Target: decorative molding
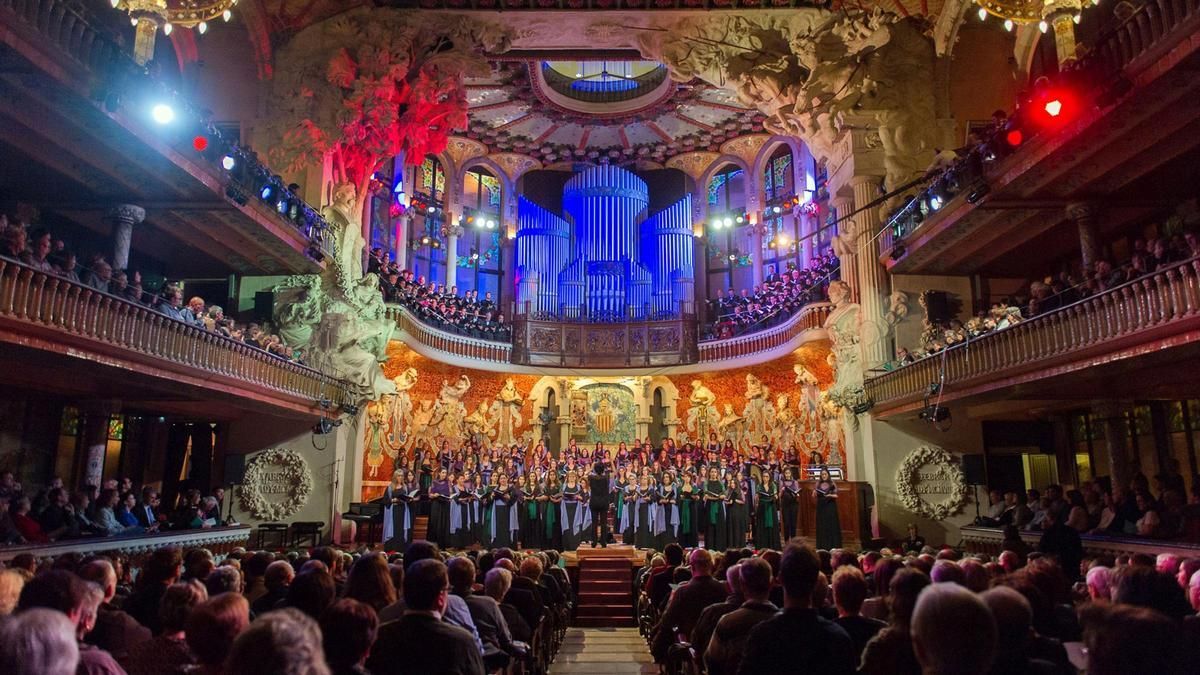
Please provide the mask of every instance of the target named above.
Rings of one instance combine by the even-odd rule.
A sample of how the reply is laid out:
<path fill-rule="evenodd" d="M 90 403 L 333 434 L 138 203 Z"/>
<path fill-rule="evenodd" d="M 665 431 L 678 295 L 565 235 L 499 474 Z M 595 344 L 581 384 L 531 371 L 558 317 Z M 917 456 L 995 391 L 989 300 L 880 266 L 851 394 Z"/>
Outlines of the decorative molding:
<path fill-rule="evenodd" d="M 242 508 L 258 521 L 269 522 L 279 521 L 296 513 L 304 507 L 314 487 L 308 464 L 298 452 L 284 448 L 272 448 L 257 454 L 246 467 L 243 484 L 238 491 Z M 266 494 L 280 494 L 279 490 L 267 489 L 282 482 L 284 501 L 276 502 L 267 498 Z"/>
<path fill-rule="evenodd" d="M 909 453 L 898 468 L 895 477 L 896 489 L 902 505 L 912 513 L 935 520 L 942 520 L 961 511 L 967 500 L 968 487 L 958 460 L 944 449 L 934 446 L 921 446 Z M 947 482 L 949 498 L 938 502 L 930 502 L 923 496 L 931 492 L 921 489 L 926 479 L 920 472 L 920 468 L 929 466 L 936 467 L 936 471 L 928 475 L 931 480 Z"/>
<path fill-rule="evenodd" d="M 455 168 L 464 167 L 466 162 L 476 158 L 485 156 L 489 153 L 487 146 L 477 141 L 459 136 L 449 138 L 444 153 Z"/>
<path fill-rule="evenodd" d="M 708 169 L 722 154 L 716 152 L 698 151 L 678 155 L 670 159 L 665 163 L 666 167 L 680 170 L 689 176 L 698 181 Z"/>
<path fill-rule="evenodd" d="M 774 137 L 769 134 L 753 134 L 731 139 L 720 146 L 720 153 L 734 155 L 742 159 L 749 166 L 754 167 L 759 150 Z"/>

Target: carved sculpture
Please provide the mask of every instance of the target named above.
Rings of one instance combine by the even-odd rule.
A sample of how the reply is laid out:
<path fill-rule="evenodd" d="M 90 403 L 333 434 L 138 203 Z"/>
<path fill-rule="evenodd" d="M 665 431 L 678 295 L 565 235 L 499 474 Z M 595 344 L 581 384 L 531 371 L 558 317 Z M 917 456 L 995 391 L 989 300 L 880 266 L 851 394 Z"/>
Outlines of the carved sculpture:
<path fill-rule="evenodd" d="M 512 378 L 506 378 L 505 384 L 490 407 L 491 420 L 495 428 L 495 439 L 498 444 L 508 445 L 517 442 L 516 431 L 522 424 L 521 409 L 524 404 L 524 398 L 517 390 Z"/>
<path fill-rule="evenodd" d="M 872 10 L 796 10 L 780 16 L 773 13 L 707 14 L 682 18 L 667 30 L 646 33 L 638 41 L 642 55 L 666 64 L 672 77 L 681 81 L 696 77 L 714 84 L 733 88 L 743 104 L 757 108 L 768 116 L 767 127 L 771 132 L 802 137 L 817 157 L 835 157 L 835 143 L 847 129 L 843 114 L 852 111 L 874 115 L 884 155 L 888 186 L 899 186 L 922 171 L 933 155 L 935 119 L 932 70 L 935 51 L 919 20 L 899 17 L 876 8 Z"/>
<path fill-rule="evenodd" d="M 720 415 L 715 405 L 717 398 L 715 394 L 698 380 L 692 380 L 692 392 L 689 398 L 689 407 L 687 413 L 686 428 L 696 442 L 701 443 L 706 443 L 710 432 L 716 430 L 720 420 Z"/>

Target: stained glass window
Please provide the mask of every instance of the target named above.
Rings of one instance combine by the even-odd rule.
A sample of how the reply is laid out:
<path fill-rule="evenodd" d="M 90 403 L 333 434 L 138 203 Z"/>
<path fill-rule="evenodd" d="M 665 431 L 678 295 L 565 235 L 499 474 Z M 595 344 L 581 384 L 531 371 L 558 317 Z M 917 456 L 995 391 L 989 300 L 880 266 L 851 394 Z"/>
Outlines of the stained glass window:
<path fill-rule="evenodd" d="M 79 432 L 79 427 L 80 417 L 78 409 L 74 407 L 68 406 L 63 409 L 60 427 L 60 434 L 68 436 L 77 436 Z"/>
<path fill-rule="evenodd" d="M 501 185 L 499 179 L 493 176 L 487 175 L 481 175 L 480 180 L 481 186 L 486 195 L 486 205 L 490 211 L 494 209 L 498 211 L 501 203 Z M 484 203 L 479 206 L 483 207 Z"/>
<path fill-rule="evenodd" d="M 737 168 L 729 167 L 712 177 L 708 186 L 708 202 L 710 206 L 726 208 L 733 208 L 735 204 L 741 204 L 741 196 L 735 193 L 740 192 L 742 183 L 738 180 L 745 171 Z"/>
<path fill-rule="evenodd" d="M 445 187 L 445 174 L 439 162 L 434 157 L 427 157 L 421 166 L 419 183 L 417 191 L 436 200 L 442 200 Z"/>
<path fill-rule="evenodd" d="M 124 435 L 124 418 L 119 415 L 114 415 L 109 418 L 108 433 L 108 438 L 114 440 L 122 440 Z"/>

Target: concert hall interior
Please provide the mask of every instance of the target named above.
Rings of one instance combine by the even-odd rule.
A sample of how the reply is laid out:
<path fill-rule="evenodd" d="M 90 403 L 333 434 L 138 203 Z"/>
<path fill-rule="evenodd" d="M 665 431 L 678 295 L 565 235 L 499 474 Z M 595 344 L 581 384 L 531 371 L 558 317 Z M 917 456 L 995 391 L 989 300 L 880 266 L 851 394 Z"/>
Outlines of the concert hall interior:
<path fill-rule="evenodd" d="M 240 673 L 264 659 L 301 658 L 271 640 L 302 644 L 313 672 L 702 673 L 832 671 L 973 672 L 1188 671 L 1200 597 L 1200 24 L 1194 0 L 0 0 L 0 672 L 171 672 L 181 667 Z M 88 618 L 73 624 L 61 662 L 23 650 L 22 630 L 49 640 L 57 623 L 32 610 L 49 607 L 77 617 L 119 612 L 147 633 L 140 648 Z M 209 616 L 225 646 L 194 646 L 190 618 Z M 52 597 L 93 596 L 105 590 L 90 609 L 54 606 Z M 412 626 L 428 609 L 455 629 Z M 802 629 L 784 620 L 815 609 L 823 619 Z M 767 637 L 805 648 L 764 650 Z"/>

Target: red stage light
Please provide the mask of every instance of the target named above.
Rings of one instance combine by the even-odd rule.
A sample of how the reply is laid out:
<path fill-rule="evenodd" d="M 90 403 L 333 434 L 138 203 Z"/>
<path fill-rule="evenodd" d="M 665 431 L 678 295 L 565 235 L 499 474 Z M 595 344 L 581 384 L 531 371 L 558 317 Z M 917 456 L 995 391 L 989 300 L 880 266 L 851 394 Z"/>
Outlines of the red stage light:
<path fill-rule="evenodd" d="M 1023 140 L 1023 135 L 1020 129 L 1015 129 L 1010 131 L 1006 134 L 1005 139 L 1010 146 L 1019 146 Z"/>
<path fill-rule="evenodd" d="M 192 144 L 194 149 L 198 152 L 203 152 L 208 148 L 209 142 L 207 138 L 203 135 L 199 135 L 194 137 Z"/>
<path fill-rule="evenodd" d="M 1057 117 L 1062 113 L 1064 105 L 1062 100 L 1058 98 L 1053 98 L 1045 103 L 1043 107 L 1046 113 L 1052 117 Z"/>

